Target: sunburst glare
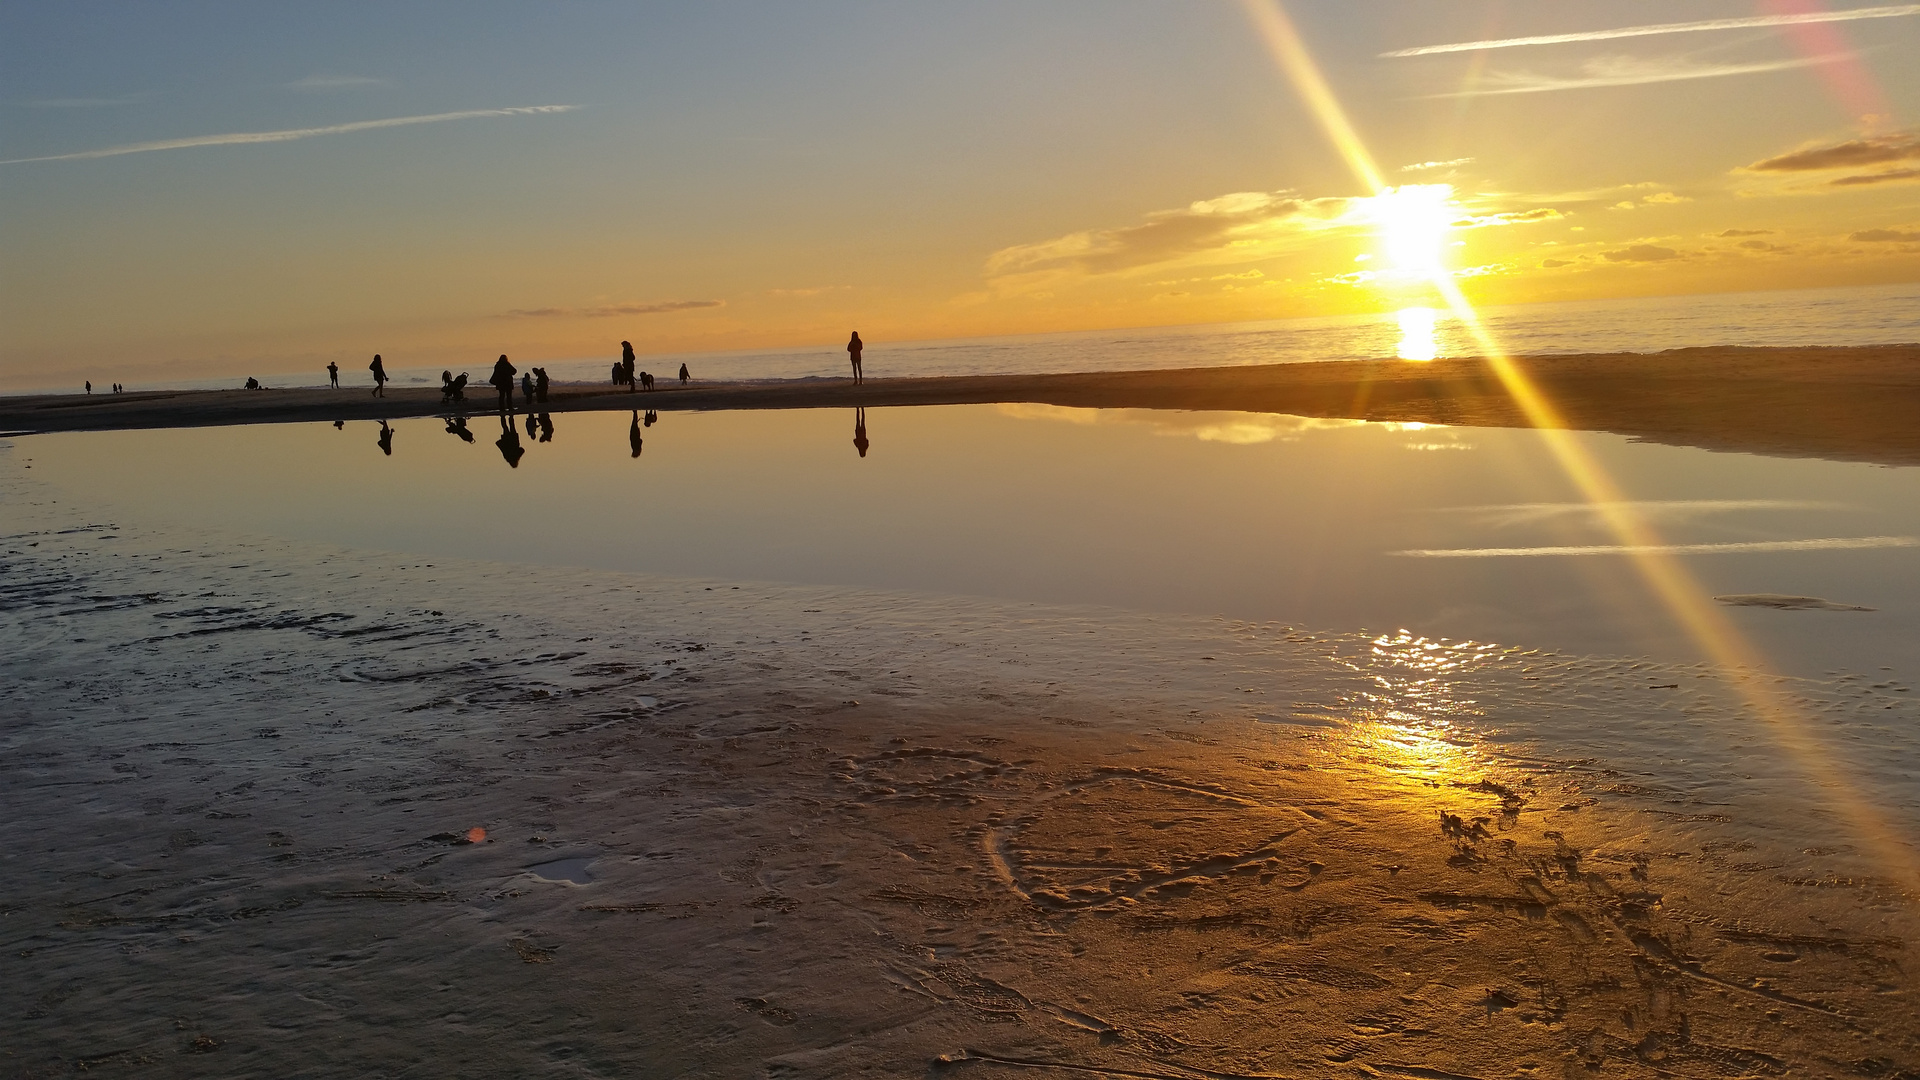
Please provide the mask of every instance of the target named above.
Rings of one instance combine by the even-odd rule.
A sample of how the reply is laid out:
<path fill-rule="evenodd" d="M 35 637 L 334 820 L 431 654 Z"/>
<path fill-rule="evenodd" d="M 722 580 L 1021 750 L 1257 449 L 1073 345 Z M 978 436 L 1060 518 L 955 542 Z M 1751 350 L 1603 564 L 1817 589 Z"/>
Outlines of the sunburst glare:
<path fill-rule="evenodd" d="M 1435 333 L 1437 313 L 1434 309 L 1426 307 L 1408 307 L 1397 312 L 1396 316 L 1401 335 L 1396 354 L 1402 360 L 1425 362 L 1434 360 L 1438 354 Z"/>

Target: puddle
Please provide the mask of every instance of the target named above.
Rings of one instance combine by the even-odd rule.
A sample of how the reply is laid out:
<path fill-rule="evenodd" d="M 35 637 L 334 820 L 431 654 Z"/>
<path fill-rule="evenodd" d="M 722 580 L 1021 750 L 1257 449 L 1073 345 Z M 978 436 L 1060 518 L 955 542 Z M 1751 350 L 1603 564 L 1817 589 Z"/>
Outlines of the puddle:
<path fill-rule="evenodd" d="M 597 856 L 583 856 L 559 859 L 532 865 L 526 868 L 529 873 L 543 881 L 584 885 L 592 882 L 593 878 L 587 869 Z"/>

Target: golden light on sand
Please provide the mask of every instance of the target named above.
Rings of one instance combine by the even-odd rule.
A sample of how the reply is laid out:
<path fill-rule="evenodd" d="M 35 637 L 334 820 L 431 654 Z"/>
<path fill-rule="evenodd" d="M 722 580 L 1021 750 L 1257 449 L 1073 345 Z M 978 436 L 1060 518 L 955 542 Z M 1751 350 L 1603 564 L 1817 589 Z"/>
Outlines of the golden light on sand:
<path fill-rule="evenodd" d="M 1403 360 L 1424 362 L 1434 360 L 1438 353 L 1434 335 L 1437 313 L 1434 309 L 1425 307 L 1409 307 L 1395 313 L 1401 335 L 1397 348 L 1397 356 Z"/>

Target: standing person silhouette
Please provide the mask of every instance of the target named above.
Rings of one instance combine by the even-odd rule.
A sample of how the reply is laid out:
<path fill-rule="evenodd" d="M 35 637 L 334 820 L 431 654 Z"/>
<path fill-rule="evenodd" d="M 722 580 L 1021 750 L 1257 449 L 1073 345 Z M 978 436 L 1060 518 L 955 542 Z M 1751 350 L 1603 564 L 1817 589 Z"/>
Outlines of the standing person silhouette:
<path fill-rule="evenodd" d="M 690 374 L 688 366 L 683 362 L 679 368 L 678 376 L 679 380 L 684 387 L 690 380 Z"/>
<path fill-rule="evenodd" d="M 497 361 L 489 381 L 499 393 L 499 411 L 504 414 L 510 411 L 513 391 L 513 380 L 516 370 L 503 353 Z"/>
<path fill-rule="evenodd" d="M 630 342 L 622 341 L 622 352 L 621 368 L 623 375 L 623 380 L 631 393 L 635 388 L 635 378 L 636 358 Z"/>
<path fill-rule="evenodd" d="M 370 364 L 369 369 L 373 375 L 377 385 L 372 395 L 384 397 L 384 385 L 390 380 L 384 368 L 382 357 L 377 353 Z"/>
<path fill-rule="evenodd" d="M 327 369 L 329 373 L 330 383 L 330 388 L 335 389 L 339 389 L 339 371 L 337 363 L 333 362 L 329 362 Z"/>
<path fill-rule="evenodd" d="M 857 331 L 854 331 L 846 348 L 849 354 L 855 383 L 859 384 L 863 382 L 862 359 L 863 344 Z"/>
<path fill-rule="evenodd" d="M 853 443 L 862 459 L 866 457 L 870 444 L 867 434 L 865 420 L 864 407 L 856 407 L 856 425 Z"/>
<path fill-rule="evenodd" d="M 90 395 L 92 391 L 92 385 L 90 380 L 85 381 L 85 388 L 86 394 Z"/>

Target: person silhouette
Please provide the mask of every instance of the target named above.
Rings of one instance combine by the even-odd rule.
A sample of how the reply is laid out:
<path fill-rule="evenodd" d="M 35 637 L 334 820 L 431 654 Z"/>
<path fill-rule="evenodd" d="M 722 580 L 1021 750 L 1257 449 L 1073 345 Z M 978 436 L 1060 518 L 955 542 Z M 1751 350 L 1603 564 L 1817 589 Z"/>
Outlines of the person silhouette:
<path fill-rule="evenodd" d="M 381 432 L 378 438 L 377 443 L 384 454 L 390 457 L 392 453 L 392 443 L 394 431 L 383 418 L 380 422 L 381 426 Z"/>
<path fill-rule="evenodd" d="M 533 413 L 529 411 L 525 418 L 525 423 L 526 433 L 528 438 L 534 438 L 536 431 L 536 419 Z"/>
<path fill-rule="evenodd" d="M 475 441 L 475 436 L 467 426 L 467 419 L 463 416 L 445 418 L 446 432 L 460 438 L 463 442 L 471 444 Z"/>
<path fill-rule="evenodd" d="M 538 403 L 546 403 L 548 399 L 549 383 L 548 371 L 543 367 L 537 367 L 532 369 L 536 376 L 535 385 L 535 392 Z"/>
<path fill-rule="evenodd" d="M 538 416 L 539 430 L 538 442 L 547 443 L 551 442 L 554 432 L 554 426 L 549 413 L 542 413 Z"/>
<path fill-rule="evenodd" d="M 857 331 L 853 331 L 846 349 L 849 354 L 854 380 L 857 385 L 863 381 L 862 358 L 863 344 Z"/>
<path fill-rule="evenodd" d="M 330 388 L 335 389 L 339 389 L 339 369 L 337 363 L 330 361 L 327 367 L 329 374 L 330 384 Z"/>
<path fill-rule="evenodd" d="M 867 434 L 864 407 L 856 407 L 856 424 L 853 443 L 861 459 L 866 457 L 870 444 Z"/>
<path fill-rule="evenodd" d="M 630 342 L 622 341 L 622 356 L 621 363 L 622 379 L 631 393 L 634 389 L 636 358 Z"/>
<path fill-rule="evenodd" d="M 381 356 L 376 354 L 369 366 L 377 385 L 372 395 L 384 397 L 384 386 L 389 380 Z"/>
<path fill-rule="evenodd" d="M 497 361 L 489 381 L 498 391 L 499 399 L 498 408 L 503 415 L 511 410 L 513 387 L 513 380 L 516 370 L 503 353 Z"/>
<path fill-rule="evenodd" d="M 530 407 L 534 400 L 534 382 L 531 370 L 521 375 L 521 386 L 523 403 Z"/>
<path fill-rule="evenodd" d="M 689 383 L 690 379 L 690 373 L 687 364 L 683 362 L 679 368 L 678 377 L 680 382 L 683 386 Z"/>
<path fill-rule="evenodd" d="M 86 394 L 90 395 L 92 391 L 92 385 L 90 380 L 85 381 L 85 390 Z"/>
<path fill-rule="evenodd" d="M 495 444 L 502 454 L 503 458 L 510 467 L 516 469 L 525 451 L 521 443 L 518 431 L 504 412 L 500 418 L 502 434 Z"/>
<path fill-rule="evenodd" d="M 637 459 L 641 456 L 643 443 L 641 431 L 641 418 L 637 409 L 633 414 L 632 422 L 630 426 L 629 437 L 632 458 Z"/>

